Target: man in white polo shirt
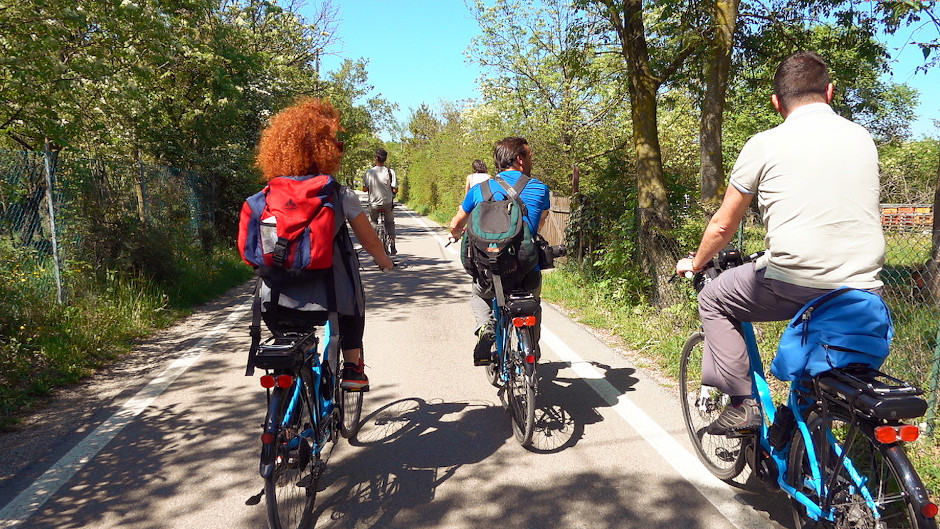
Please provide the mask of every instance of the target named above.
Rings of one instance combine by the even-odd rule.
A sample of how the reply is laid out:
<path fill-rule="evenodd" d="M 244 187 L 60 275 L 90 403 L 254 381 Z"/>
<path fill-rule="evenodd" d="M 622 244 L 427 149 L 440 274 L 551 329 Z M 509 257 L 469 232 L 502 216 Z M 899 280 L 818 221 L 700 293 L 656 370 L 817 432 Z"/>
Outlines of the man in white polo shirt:
<path fill-rule="evenodd" d="M 699 310 L 706 338 L 703 359 L 703 384 L 716 387 L 731 397 L 731 403 L 706 430 L 713 435 L 747 433 L 760 427 L 760 410 L 753 397 L 748 358 L 739 322 L 790 320 L 806 302 L 843 285 L 882 293 L 882 282 L 878 279 L 884 260 L 885 245 L 880 221 L 878 153 L 868 130 L 835 114 L 828 104 L 834 95 L 825 61 L 816 52 L 800 52 L 787 57 L 776 70 L 771 101 L 785 122 L 750 139 L 741 151 L 730 176 L 730 183 L 719 209 L 707 225 L 697 253 L 676 263 L 676 273 L 697 272 L 729 243 L 755 195 L 767 232 L 765 240 L 767 251 L 757 262 L 733 268 L 708 284 L 699 295 Z"/>

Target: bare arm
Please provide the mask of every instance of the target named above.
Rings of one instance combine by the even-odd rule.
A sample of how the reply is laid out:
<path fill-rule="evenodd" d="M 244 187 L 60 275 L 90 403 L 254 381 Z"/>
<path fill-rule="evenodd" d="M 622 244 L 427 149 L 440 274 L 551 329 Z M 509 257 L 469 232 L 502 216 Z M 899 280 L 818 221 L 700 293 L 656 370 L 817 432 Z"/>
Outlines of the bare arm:
<path fill-rule="evenodd" d="M 469 214 L 463 210 L 462 205 L 456 214 L 452 219 L 449 226 L 450 228 L 451 236 L 455 239 L 459 239 L 463 232 L 464 227 L 469 219 Z"/>
<path fill-rule="evenodd" d="M 694 258 L 687 258 L 679 260 L 676 266 L 677 273 L 681 275 L 688 271 L 697 272 L 722 249 L 731 241 L 753 198 L 753 195 L 743 193 L 733 186 L 729 186 L 725 194 L 719 210 L 714 214 L 706 227 L 700 244 Z"/>
<path fill-rule="evenodd" d="M 356 237 L 362 246 L 375 260 L 377 265 L 382 268 L 394 268 L 394 264 L 389 256 L 386 254 L 381 241 L 378 237 L 365 213 L 361 213 L 348 222 L 349 223 Z"/>

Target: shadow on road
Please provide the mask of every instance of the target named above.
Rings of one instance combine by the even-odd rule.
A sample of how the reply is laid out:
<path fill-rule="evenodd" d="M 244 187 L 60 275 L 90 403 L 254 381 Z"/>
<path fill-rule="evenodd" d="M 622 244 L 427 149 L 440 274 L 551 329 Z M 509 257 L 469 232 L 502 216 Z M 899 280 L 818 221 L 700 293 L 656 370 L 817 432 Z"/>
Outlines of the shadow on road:
<path fill-rule="evenodd" d="M 493 455 L 506 439 L 508 433 L 503 410 L 484 403 L 428 401 L 418 398 L 405 398 L 387 404 L 365 417 L 361 431 L 349 441 L 352 446 L 364 448 L 343 462 L 343 470 L 331 472 L 331 466 L 321 480 L 321 487 L 330 487 L 330 497 L 323 496 L 314 513 L 318 518 L 330 510 L 332 520 L 340 527 L 388 527 L 402 510 L 431 503 L 436 497 L 436 488 L 452 477 L 461 466 L 480 462 Z M 504 436 L 494 435 L 495 431 L 504 431 Z"/>
<path fill-rule="evenodd" d="M 564 377 L 559 374 L 570 365 L 565 362 L 547 362 L 538 364 L 539 388 L 536 404 L 535 427 L 531 451 L 539 453 L 554 453 L 573 446 L 581 439 L 586 425 L 600 422 L 603 416 L 596 410 L 612 405 L 607 402 L 579 377 Z M 632 376 L 635 370 L 631 368 L 612 368 L 592 361 L 593 365 L 606 373 L 606 379 L 620 392 L 632 391 L 637 379 Z"/>

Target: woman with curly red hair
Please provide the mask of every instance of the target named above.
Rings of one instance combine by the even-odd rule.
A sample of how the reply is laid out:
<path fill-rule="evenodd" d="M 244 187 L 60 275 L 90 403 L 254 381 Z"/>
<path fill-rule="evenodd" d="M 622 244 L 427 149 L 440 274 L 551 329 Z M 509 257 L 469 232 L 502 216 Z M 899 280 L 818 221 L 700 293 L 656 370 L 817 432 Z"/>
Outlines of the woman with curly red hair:
<path fill-rule="evenodd" d="M 345 186 L 338 186 L 334 200 L 342 214 L 336 216 L 332 274 L 334 278 L 335 308 L 338 313 L 344 362 L 341 386 L 345 389 L 369 390 L 368 378 L 364 372 L 361 352 L 365 318 L 365 305 L 357 255 L 348 236 L 340 236 L 348 223 L 360 244 L 374 259 L 381 269 L 392 269 L 394 265 L 376 234 L 355 193 Z M 317 99 L 304 99 L 278 113 L 270 119 L 268 127 L 263 131 L 258 147 L 257 162 L 265 180 L 281 177 L 299 178 L 335 173 L 339 168 L 344 144 L 337 140 L 337 134 L 341 129 L 338 112 L 330 103 Z M 288 309 L 293 314 L 325 310 L 332 301 L 330 286 L 321 281 L 312 281 L 302 284 L 286 284 L 281 287 L 278 307 Z M 270 291 L 262 287 L 262 299 L 270 298 Z"/>

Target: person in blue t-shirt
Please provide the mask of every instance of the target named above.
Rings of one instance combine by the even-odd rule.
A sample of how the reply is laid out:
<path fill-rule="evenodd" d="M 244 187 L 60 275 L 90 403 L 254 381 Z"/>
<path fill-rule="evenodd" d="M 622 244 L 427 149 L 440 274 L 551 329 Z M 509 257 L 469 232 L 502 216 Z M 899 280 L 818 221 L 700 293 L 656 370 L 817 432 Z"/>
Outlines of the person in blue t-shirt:
<path fill-rule="evenodd" d="M 491 285 L 484 290 L 475 280 L 471 286 L 471 306 L 478 325 L 476 330 L 477 342 L 474 351 L 474 364 L 478 366 L 490 364 L 492 346 L 495 340 L 491 302 L 495 295 Z M 532 166 L 532 152 L 525 138 L 518 137 L 507 137 L 497 143 L 494 148 L 494 160 L 499 173 L 495 176 L 503 179 L 510 186 L 514 185 L 523 174 L 530 175 Z M 550 195 L 548 186 L 536 178 L 531 178 L 520 194 L 520 198 L 526 206 L 528 214 L 524 219 L 534 236 L 545 220 L 544 212 L 550 208 Z M 455 240 L 461 237 L 470 214 L 478 203 L 483 201 L 482 185 L 488 185 L 496 200 L 508 198 L 505 191 L 494 178 L 471 187 L 467 193 L 457 213 L 450 222 L 451 235 Z M 538 266 L 522 280 L 520 287 L 532 293 L 539 301 L 541 285 L 541 273 Z M 537 344 L 541 317 L 539 313 L 535 333 Z"/>

